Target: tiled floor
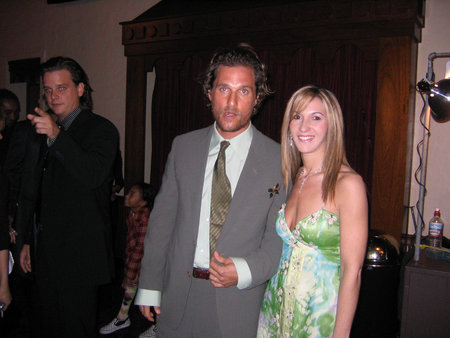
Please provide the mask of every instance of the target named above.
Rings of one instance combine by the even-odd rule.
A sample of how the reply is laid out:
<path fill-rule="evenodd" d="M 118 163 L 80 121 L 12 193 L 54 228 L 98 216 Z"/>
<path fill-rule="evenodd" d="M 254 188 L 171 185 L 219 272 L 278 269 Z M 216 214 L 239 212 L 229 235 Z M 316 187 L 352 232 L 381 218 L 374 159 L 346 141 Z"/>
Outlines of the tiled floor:
<path fill-rule="evenodd" d="M 30 313 L 32 288 L 32 282 L 14 274 L 11 278 L 11 290 L 13 294 L 13 302 L 5 313 L 4 318 L 0 320 L 0 338 L 31 338 L 32 336 L 30 321 L 32 320 Z M 113 283 L 101 287 L 99 294 L 98 329 L 112 320 L 119 310 L 123 294 L 121 286 L 121 278 L 123 277 L 118 275 L 116 279 Z M 141 315 L 137 306 L 132 305 L 129 314 L 131 321 L 131 326 L 108 335 L 97 335 L 100 337 L 123 338 L 135 338 L 152 325 Z M 116 271 L 123 271 L 119 263 L 116 268 Z"/>

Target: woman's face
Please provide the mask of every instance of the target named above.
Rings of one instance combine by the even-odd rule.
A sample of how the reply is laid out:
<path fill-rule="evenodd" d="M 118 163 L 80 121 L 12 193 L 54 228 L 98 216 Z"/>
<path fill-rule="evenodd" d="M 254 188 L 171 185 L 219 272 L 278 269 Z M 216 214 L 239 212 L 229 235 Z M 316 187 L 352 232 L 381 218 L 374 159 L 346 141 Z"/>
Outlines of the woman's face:
<path fill-rule="evenodd" d="M 305 108 L 302 112 L 296 111 L 292 114 L 292 118 L 289 127 L 294 142 L 297 148 L 302 154 L 306 154 L 318 152 L 325 152 L 326 146 L 326 139 L 328 128 L 328 122 L 327 115 L 321 100 L 318 98 L 314 98 Z"/>

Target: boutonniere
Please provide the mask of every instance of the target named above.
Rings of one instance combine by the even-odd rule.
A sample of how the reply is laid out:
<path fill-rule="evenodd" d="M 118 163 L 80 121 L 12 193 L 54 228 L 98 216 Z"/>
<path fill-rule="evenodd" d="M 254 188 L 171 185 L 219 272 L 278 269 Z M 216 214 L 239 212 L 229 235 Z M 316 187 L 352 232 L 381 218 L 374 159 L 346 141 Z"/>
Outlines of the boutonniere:
<path fill-rule="evenodd" d="M 274 195 L 279 194 L 279 185 L 277 182 L 277 184 L 272 187 L 273 188 L 268 189 L 269 194 L 269 198 L 272 198 Z"/>

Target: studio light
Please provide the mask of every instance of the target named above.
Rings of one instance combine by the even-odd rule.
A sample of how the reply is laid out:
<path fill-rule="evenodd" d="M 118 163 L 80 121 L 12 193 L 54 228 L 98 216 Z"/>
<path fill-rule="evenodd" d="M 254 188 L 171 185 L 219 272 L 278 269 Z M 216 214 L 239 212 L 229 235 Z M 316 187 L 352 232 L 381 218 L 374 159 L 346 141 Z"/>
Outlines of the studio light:
<path fill-rule="evenodd" d="M 424 114 L 423 121 L 423 139 L 420 143 L 419 151 L 420 165 L 418 170 L 420 171 L 419 190 L 419 196 L 417 204 L 417 220 L 412 208 L 411 211 L 412 217 L 415 228 L 415 245 L 414 260 L 418 261 L 420 257 L 420 249 L 422 230 L 424 222 L 423 220 L 424 202 L 426 190 L 425 186 L 428 152 L 428 146 L 430 134 L 430 115 L 436 122 L 445 122 L 450 120 L 450 79 L 444 79 L 434 83 L 434 79 L 433 62 L 435 58 L 450 58 L 450 53 L 430 53 L 428 57 L 428 69 L 426 78 L 417 83 L 417 89 L 424 97 L 424 106 L 422 111 Z"/>
<path fill-rule="evenodd" d="M 450 120 L 450 79 L 443 79 L 436 83 L 430 83 L 424 79 L 417 84 L 418 89 L 428 95 L 428 102 L 431 109 L 431 115 L 436 122 L 446 122 Z"/>

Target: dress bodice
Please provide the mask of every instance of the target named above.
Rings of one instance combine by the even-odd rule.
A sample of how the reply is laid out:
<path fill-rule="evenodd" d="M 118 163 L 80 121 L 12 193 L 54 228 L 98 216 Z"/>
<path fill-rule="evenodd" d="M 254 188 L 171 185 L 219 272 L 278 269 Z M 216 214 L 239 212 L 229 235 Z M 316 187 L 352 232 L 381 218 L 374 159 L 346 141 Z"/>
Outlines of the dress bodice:
<path fill-rule="evenodd" d="M 340 279 L 340 236 L 339 217 L 333 213 L 322 208 L 301 220 L 290 230 L 285 218 L 285 205 L 283 205 L 278 215 L 276 223 L 276 229 L 283 242 L 283 249 L 278 271 L 269 282 L 262 305 L 258 329 L 258 337 L 329 337 L 332 333 L 334 328 Z"/>
<path fill-rule="evenodd" d="M 276 224 L 276 231 L 283 240 L 285 246 L 296 247 L 300 247 L 300 245 L 305 245 L 311 248 L 317 249 L 327 256 L 334 256 L 339 258 L 340 240 L 339 217 L 333 213 L 327 210 L 322 206 L 319 210 L 304 218 L 297 223 L 291 232 L 285 218 L 285 203 L 279 212 Z M 283 248 L 286 250 L 289 248 Z"/>

